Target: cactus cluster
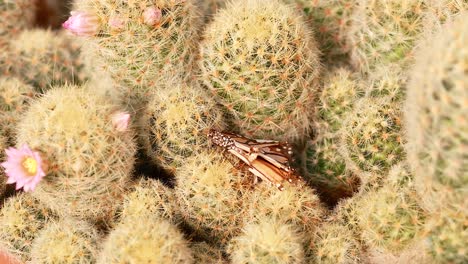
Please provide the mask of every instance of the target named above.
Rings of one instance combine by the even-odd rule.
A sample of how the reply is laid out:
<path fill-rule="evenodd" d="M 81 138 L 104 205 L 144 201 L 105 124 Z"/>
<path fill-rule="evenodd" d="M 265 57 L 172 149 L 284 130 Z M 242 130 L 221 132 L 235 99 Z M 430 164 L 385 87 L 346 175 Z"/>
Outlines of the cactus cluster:
<path fill-rule="evenodd" d="M 239 132 L 250 137 L 295 140 L 303 138 L 310 130 L 310 119 L 312 112 L 309 106 L 312 102 L 317 89 L 317 80 L 320 68 L 318 50 L 311 34 L 302 18 L 290 7 L 279 1 L 246 0 L 228 3 L 225 9 L 219 10 L 205 32 L 204 40 L 201 44 L 201 58 L 199 64 L 201 71 L 200 81 L 211 91 L 231 114 L 231 121 Z"/>
<path fill-rule="evenodd" d="M 63 32 L 54 32 L 50 30 L 38 29 L 24 30 L 15 39 L 11 40 L 10 45 L 11 46 L 7 52 L 8 58 L 0 68 L 8 75 L 12 75 L 17 77 L 32 85 L 40 92 L 44 92 L 53 86 L 65 84 L 78 84 L 86 78 L 81 71 L 84 66 L 80 56 L 80 42 L 74 41 Z"/>
<path fill-rule="evenodd" d="M 60 215 L 72 215 L 78 218 L 100 220 L 110 217 L 114 208 L 115 201 L 119 199 L 130 178 L 133 168 L 135 149 L 134 137 L 131 129 L 122 132 L 117 130 L 112 123 L 112 116 L 120 111 L 118 106 L 94 94 L 88 90 L 73 86 L 66 86 L 51 90 L 38 100 L 34 102 L 20 120 L 17 141 L 18 145 L 27 144 L 32 148 L 42 153 L 49 166 L 49 172 L 33 195 L 49 206 Z"/>
<path fill-rule="evenodd" d="M 37 0 L 0 0 L 0 47 L 3 49 L 7 44 L 9 40 L 12 37 L 20 33 L 20 31 L 26 29 L 30 28 L 34 25 L 36 14 L 36 5 Z"/>

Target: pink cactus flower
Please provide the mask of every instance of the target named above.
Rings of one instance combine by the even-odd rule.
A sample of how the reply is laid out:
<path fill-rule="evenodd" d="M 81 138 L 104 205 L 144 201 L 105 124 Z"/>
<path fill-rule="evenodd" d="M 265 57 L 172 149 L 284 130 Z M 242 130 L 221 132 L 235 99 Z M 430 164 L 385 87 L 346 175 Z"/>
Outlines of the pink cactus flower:
<path fill-rule="evenodd" d="M 0 164 L 5 168 L 5 172 L 8 177 L 7 183 L 9 184 L 16 183 L 16 188 L 17 190 L 21 188 L 26 192 L 34 190 L 36 186 L 46 174 L 44 170 L 44 165 L 41 157 L 39 153 L 30 149 L 25 143 L 20 149 L 18 149 L 11 147 L 5 150 L 7 157 L 7 161 Z"/>
<path fill-rule="evenodd" d="M 116 130 L 120 132 L 123 132 L 127 130 L 129 123 L 130 118 L 130 114 L 126 112 L 118 112 L 114 114 L 113 114 L 111 118 L 112 119 L 112 123 Z"/>
<path fill-rule="evenodd" d="M 123 29 L 125 24 L 123 19 L 117 16 L 112 16 L 109 18 L 109 22 L 108 22 L 111 29 L 118 30 Z"/>
<path fill-rule="evenodd" d="M 72 11 L 70 16 L 67 21 L 62 24 L 63 27 L 68 30 L 72 33 L 78 36 L 93 36 L 98 33 L 99 27 L 99 18 L 95 15 L 80 11 Z"/>
<path fill-rule="evenodd" d="M 143 19 L 145 24 L 151 26 L 153 26 L 159 23 L 162 17 L 162 13 L 161 10 L 156 7 L 153 6 L 146 9 L 143 14 Z"/>

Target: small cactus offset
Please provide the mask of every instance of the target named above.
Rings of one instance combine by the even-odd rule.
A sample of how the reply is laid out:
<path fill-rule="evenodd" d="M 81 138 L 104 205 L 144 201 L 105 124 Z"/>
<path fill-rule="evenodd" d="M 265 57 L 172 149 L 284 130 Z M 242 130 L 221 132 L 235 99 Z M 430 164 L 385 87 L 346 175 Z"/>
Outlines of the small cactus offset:
<path fill-rule="evenodd" d="M 193 256 L 188 243 L 179 230 L 168 222 L 157 217 L 152 217 L 147 215 L 137 219 L 123 219 L 111 232 L 103 243 L 101 252 L 99 254 L 97 264 L 120 263 L 144 263 L 155 264 L 160 263 L 189 264 L 193 263 Z"/>
<path fill-rule="evenodd" d="M 313 243 L 311 247 L 311 263 L 324 264 L 353 264 L 362 263 L 362 245 L 354 237 L 354 233 L 345 226 L 338 223 L 330 222 L 326 222 L 317 228 L 319 230 L 314 234 Z"/>
<path fill-rule="evenodd" d="M 36 199 L 27 194 L 19 194 L 19 195 L 9 198 L 2 207 L 0 211 L 0 251 L 6 252 L 15 256 L 23 261 L 27 261 L 32 259 L 30 255 L 33 241 L 38 235 L 39 231 L 44 228 L 48 221 L 54 220 L 56 218 L 53 213 Z"/>
<path fill-rule="evenodd" d="M 281 139 L 293 141 L 305 137 L 310 129 L 311 105 L 317 89 L 317 79 L 320 67 L 318 51 L 311 33 L 302 19 L 292 8 L 277 0 L 248 0 L 231 2 L 216 14 L 213 22 L 207 27 L 201 47 L 201 58 L 199 64 L 201 68 L 200 80 L 218 99 L 230 113 L 235 127 L 241 134 L 255 138 Z"/>
<path fill-rule="evenodd" d="M 209 146 L 209 141 L 206 134 L 209 129 L 225 129 L 222 110 L 217 105 L 215 101 L 210 98 L 208 93 L 197 86 L 192 87 L 186 84 L 168 82 L 166 86 L 160 91 L 152 93 L 152 98 L 149 103 L 140 124 L 141 129 L 140 138 L 149 157 L 164 168 L 173 171 L 180 167 L 185 162 L 188 157 L 195 155 L 208 146 Z"/>
<path fill-rule="evenodd" d="M 265 217 L 258 220 L 258 222 L 254 222 L 245 226 L 241 235 L 232 239 L 228 247 L 228 253 L 233 264 L 253 263 L 262 264 L 275 264 L 304 263 L 305 259 L 303 246 L 302 243 L 303 237 L 294 225 L 284 223 L 279 219 Z"/>
<path fill-rule="evenodd" d="M 20 31 L 31 28 L 34 25 L 36 16 L 36 6 L 37 0 L 0 0 L 0 48 L 4 49 L 9 40 L 16 35 L 20 33 Z"/>
<path fill-rule="evenodd" d="M 415 174 L 415 185 L 427 210 L 434 211 L 446 205 L 444 196 L 451 195 L 459 196 L 460 201 L 465 200 L 468 181 L 468 165 L 466 155 L 466 146 L 468 139 L 468 112 L 467 108 L 468 92 L 466 88 L 468 84 L 468 75 L 466 71 L 466 62 L 468 58 L 468 21 L 467 23 L 468 13 L 464 12 L 457 19 L 443 27 L 438 33 L 428 38 L 422 45 L 416 56 L 416 64 L 413 69 L 408 87 L 408 94 L 404 110 L 407 129 L 407 146 L 408 158 Z"/>
<path fill-rule="evenodd" d="M 141 108 L 141 101 L 145 101 L 148 92 L 152 89 L 158 90 L 164 80 L 170 76 L 176 76 L 185 80 L 192 75 L 193 62 L 196 55 L 195 46 L 198 40 L 199 25 L 201 21 L 198 9 L 194 0 L 177 1 L 169 0 L 120 1 L 114 0 L 86 0 L 75 2 L 75 9 L 78 14 L 90 17 L 93 31 L 82 33 L 88 37 L 86 47 L 93 53 L 101 57 L 104 62 L 105 68 L 119 85 L 127 90 L 123 91 L 128 103 L 133 107 Z"/>
<path fill-rule="evenodd" d="M 359 0 L 352 16 L 351 28 L 348 31 L 348 40 L 352 48 L 351 52 L 353 65 L 365 73 L 370 72 L 377 66 L 390 63 L 399 63 L 404 67 L 408 65 L 409 61 L 410 53 L 423 29 L 423 21 L 424 11 L 427 5 L 424 0 Z"/>
<path fill-rule="evenodd" d="M 331 72 L 324 77 L 324 87 L 316 106 L 316 111 L 317 117 L 314 124 L 316 136 L 314 139 L 307 142 L 306 153 L 306 170 L 307 180 L 314 186 L 320 188 L 321 192 L 334 201 L 346 196 L 350 196 L 357 188 L 359 181 L 358 175 L 346 169 L 345 161 L 339 152 L 339 140 L 338 133 L 342 128 L 343 122 L 343 118 L 347 113 L 352 110 L 355 103 L 359 98 L 363 96 L 363 90 L 353 74 L 342 67 Z"/>
<path fill-rule="evenodd" d="M 32 194 L 62 216 L 72 215 L 78 218 L 86 220 L 106 220 L 111 217 L 119 199 L 129 181 L 133 167 L 136 148 L 131 129 L 114 123 L 115 116 L 123 115 L 119 107 L 99 96 L 95 96 L 93 92 L 76 86 L 67 86 L 59 88 L 52 89 L 41 98 L 32 104 L 19 123 L 17 142 L 18 146 L 25 144 L 42 153 L 49 166 L 48 174 Z"/>
<path fill-rule="evenodd" d="M 84 222 L 67 219 L 67 220 L 56 221 L 48 223 L 38 234 L 32 245 L 31 256 L 35 263 L 40 264 L 72 264 L 76 263 L 83 264 L 89 264 L 96 263 L 97 251 L 100 238 L 98 232 L 95 228 Z"/>
<path fill-rule="evenodd" d="M 126 195 L 125 194 L 122 210 L 119 215 L 120 219 L 126 219 L 133 218 L 137 219 L 148 216 L 155 217 L 157 216 L 164 219 L 170 220 L 175 223 L 178 222 L 177 216 L 178 212 L 175 199 L 174 192 L 170 189 L 162 184 L 160 181 L 152 179 L 141 179 L 136 184 L 133 191 Z"/>
<path fill-rule="evenodd" d="M 54 32 L 50 30 L 35 29 L 23 31 L 17 38 L 11 40 L 9 52 L 9 60 L 0 67 L 4 67 L 3 71 L 10 75 L 17 77 L 32 85 L 40 92 L 44 92 L 53 86 L 67 84 L 78 84 L 86 79 L 82 72 L 83 67 L 83 63 L 80 56 L 80 44 L 73 40 L 63 32 Z"/>

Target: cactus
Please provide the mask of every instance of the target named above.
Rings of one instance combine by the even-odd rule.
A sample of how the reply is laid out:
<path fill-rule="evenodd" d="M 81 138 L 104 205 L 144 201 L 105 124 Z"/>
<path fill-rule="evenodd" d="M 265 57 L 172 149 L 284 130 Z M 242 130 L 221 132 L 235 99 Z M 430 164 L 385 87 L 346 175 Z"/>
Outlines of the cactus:
<path fill-rule="evenodd" d="M 218 249 L 212 246 L 205 242 L 198 242 L 191 244 L 191 246 L 190 247 L 193 253 L 194 257 L 194 263 L 213 264 L 225 264 L 229 263 L 224 259 L 222 252 Z"/>
<path fill-rule="evenodd" d="M 365 172 L 377 172 L 384 174 L 389 171 L 392 166 L 403 160 L 405 155 L 403 147 L 401 116 L 402 101 L 403 97 L 404 78 L 398 75 L 389 74 L 389 75 L 369 80 L 369 87 L 366 96 L 356 101 L 353 110 L 346 113 L 343 118 L 342 128 L 339 132 L 341 148 L 340 151 L 344 158 L 348 169 L 359 175 L 362 181 L 367 181 Z M 391 68 L 383 67 L 382 71 Z"/>
<path fill-rule="evenodd" d="M 100 22 L 100 33 L 88 38 L 85 46 L 94 54 L 101 57 L 104 62 L 105 70 L 109 72 L 114 80 L 123 88 L 124 97 L 131 106 L 137 108 L 141 108 L 141 103 L 146 101 L 147 93 L 152 89 L 158 89 L 168 76 L 177 76 L 183 79 L 188 79 L 192 72 L 193 62 L 196 55 L 195 48 L 198 38 L 199 25 L 201 21 L 198 9 L 193 0 L 180 1 L 166 0 L 123 1 L 109 0 L 88 0 L 75 2 L 75 9 L 97 16 Z M 157 8 L 161 13 L 160 21 L 153 25 L 146 25 L 144 19 L 144 12 L 149 8 Z M 118 22 L 116 26 L 111 25 L 116 21 Z"/>
<path fill-rule="evenodd" d="M 49 172 L 32 194 L 62 216 L 72 215 L 80 219 L 105 221 L 111 217 L 115 209 L 132 172 L 136 148 L 131 130 L 119 131 L 114 126 L 111 120 L 114 114 L 119 111 L 119 107 L 98 96 L 94 95 L 92 91 L 73 86 L 67 86 L 51 90 L 41 98 L 32 104 L 19 123 L 18 136 L 17 141 L 18 145 L 27 144 L 33 149 L 41 152 L 49 165 Z"/>
<path fill-rule="evenodd" d="M 233 236 L 239 233 L 248 209 L 246 202 L 248 181 L 253 182 L 251 178 L 245 179 L 241 173 L 235 170 L 229 162 L 216 152 L 205 151 L 187 159 L 185 163 L 176 173 L 176 180 L 177 182 L 175 190 L 177 199 L 180 206 L 180 211 L 185 221 L 201 232 L 208 235 L 211 239 L 224 244 Z"/>
<path fill-rule="evenodd" d="M 75 221 L 69 219 L 65 220 L 48 223 L 39 233 L 33 243 L 31 251 L 31 255 L 34 263 L 61 264 L 74 263 L 87 264 L 96 263 L 97 249 L 100 237 L 96 229 L 84 222 Z"/>
<path fill-rule="evenodd" d="M 5 154 L 4 150 L 7 148 L 8 144 L 7 142 L 8 142 L 7 138 L 0 130 L 0 161 L 3 162 L 5 158 Z M 3 166 L 1 169 L 0 167 L 0 200 L 4 199 L 3 198 L 4 193 L 6 189 L 6 182 L 7 178 L 4 172 Z"/>
<path fill-rule="evenodd" d="M 467 118 L 468 114 L 466 105 L 468 98 L 467 88 L 468 82 L 468 75 L 465 70 L 468 57 L 467 52 L 468 32 L 467 13 L 465 12 L 456 20 L 442 28 L 439 33 L 427 39 L 418 51 L 416 57 L 416 64 L 413 69 L 408 87 L 408 93 L 404 110 L 407 129 L 407 146 L 408 158 L 415 174 L 415 183 L 417 191 L 421 196 L 426 210 L 435 211 L 446 205 L 445 196 L 459 196 L 460 202 L 465 199 L 468 181 L 466 151 L 467 133 L 468 127 Z"/>
<path fill-rule="evenodd" d="M 9 40 L 23 30 L 31 28 L 34 25 L 36 12 L 36 0 L 0 0 L 0 47 L 4 48 Z"/>
<path fill-rule="evenodd" d="M 83 67 L 79 49 L 82 44 L 73 41 L 63 32 L 54 32 L 50 30 L 35 29 L 22 32 L 19 36 L 11 41 L 11 47 L 8 56 L 9 58 L 3 67 L 6 74 L 15 76 L 34 86 L 40 92 L 44 92 L 53 86 L 73 83 L 78 84 L 86 79 L 81 72 Z"/>
<path fill-rule="evenodd" d="M 468 246 L 468 228 L 467 230 L 468 208 L 465 200 L 463 205 L 459 205 L 453 201 L 449 201 L 439 212 L 434 213 L 426 225 L 427 235 L 426 239 L 429 250 L 429 254 L 435 259 L 437 263 L 454 263 L 459 264 L 468 262 L 468 256 L 466 253 Z"/>
<path fill-rule="evenodd" d="M 425 219 L 425 214 L 418 204 L 419 199 L 411 186 L 412 182 L 412 177 L 405 166 L 399 165 L 392 168 L 392 170 L 381 188 L 376 190 L 369 190 L 360 201 L 357 212 L 357 217 L 359 220 L 359 224 L 363 231 L 363 239 L 369 244 L 375 247 L 383 249 L 393 253 L 398 253 L 417 240 L 422 235 L 422 231 Z"/>
<path fill-rule="evenodd" d="M 142 119 L 140 137 L 149 157 L 153 159 L 156 163 L 169 170 L 174 171 L 184 163 L 187 158 L 198 153 L 204 148 L 209 147 L 209 142 L 206 133 L 209 128 L 222 129 L 225 127 L 223 120 L 223 113 L 205 91 L 197 87 L 188 87 L 188 85 L 176 82 L 172 85 L 169 81 L 162 90 L 152 94 L 152 98 Z"/>
<path fill-rule="evenodd" d="M 249 137 L 288 140 L 302 139 L 310 131 L 311 104 L 316 91 L 316 82 L 320 67 L 318 52 L 314 40 L 301 17 L 296 14 L 293 9 L 278 0 L 248 0 L 228 3 L 225 9 L 221 10 L 215 15 L 214 20 L 207 29 L 201 47 L 201 58 L 199 64 L 201 68 L 200 81 L 213 93 L 217 95 L 218 99 L 232 115 L 232 121 L 240 133 Z"/>
<path fill-rule="evenodd" d="M 425 33 L 433 33 L 440 29 L 440 25 L 455 18 L 457 16 L 468 10 L 468 1 L 448 0 L 430 0 L 429 9 L 425 15 Z"/>
<path fill-rule="evenodd" d="M 307 178 L 312 185 L 318 187 L 323 194 L 329 199 L 336 201 L 343 197 L 350 196 L 356 189 L 359 182 L 357 175 L 346 169 L 345 161 L 339 152 L 339 144 L 338 132 L 342 126 L 342 120 L 349 110 L 351 112 L 355 102 L 359 98 L 363 96 L 363 90 L 359 83 L 355 80 L 356 77 L 350 71 L 343 68 L 339 68 L 332 71 L 324 77 L 324 87 L 316 106 L 316 112 L 318 116 L 314 124 L 316 135 L 315 139 L 307 141 L 306 154 L 306 172 Z"/>
<path fill-rule="evenodd" d="M 302 244 L 303 237 L 298 232 L 293 225 L 287 224 L 275 218 L 271 219 L 266 217 L 248 225 L 243 229 L 243 233 L 239 236 L 232 239 L 228 247 L 228 253 L 233 264 L 250 263 L 266 264 L 283 263 L 304 263 L 304 252 Z"/>
<path fill-rule="evenodd" d="M 111 232 L 104 242 L 98 258 L 98 264 L 119 263 L 193 263 L 193 257 L 188 245 L 183 236 L 175 227 L 168 222 L 151 216 L 145 215 L 138 219 L 129 219 L 125 220 L 118 225 Z"/>
<path fill-rule="evenodd" d="M 397 254 L 386 251 L 376 248 L 371 247 L 366 249 L 366 257 L 367 263 L 393 263 L 404 264 L 415 263 L 434 264 L 436 263 L 432 257 L 427 251 L 427 243 L 423 240 L 414 243 L 410 245 L 401 252 Z"/>
<path fill-rule="evenodd" d="M 362 263 L 362 247 L 358 241 L 354 238 L 354 234 L 347 227 L 337 223 L 331 222 L 326 222 L 317 228 L 318 229 L 313 238 L 312 255 L 310 263 L 325 264 L 343 264 Z"/>
<path fill-rule="evenodd" d="M 411 62 L 410 57 L 410 53 L 423 29 L 423 18 L 427 5 L 424 0 L 360 0 L 352 16 L 352 21 L 347 38 L 352 48 L 351 55 L 352 62 L 355 67 L 366 73 L 370 72 L 377 66 L 390 63 L 397 63 L 406 68 Z"/>
<path fill-rule="evenodd" d="M 45 226 L 47 222 L 54 219 L 55 217 L 52 212 L 48 209 L 36 199 L 27 194 L 20 194 L 16 196 L 8 199 L 0 210 L 0 251 L 6 252 L 20 258 L 24 262 L 32 259 L 30 255 L 33 240 L 37 237 L 39 231 Z"/>
<path fill-rule="evenodd" d="M 164 185 L 159 181 L 151 179 L 140 179 L 136 185 L 134 190 L 124 197 L 123 208 L 119 218 L 124 219 L 133 218 L 137 219 L 141 217 L 150 216 L 158 216 L 162 218 L 170 220 L 173 222 L 177 222 L 177 214 L 178 212 L 173 191 Z"/>

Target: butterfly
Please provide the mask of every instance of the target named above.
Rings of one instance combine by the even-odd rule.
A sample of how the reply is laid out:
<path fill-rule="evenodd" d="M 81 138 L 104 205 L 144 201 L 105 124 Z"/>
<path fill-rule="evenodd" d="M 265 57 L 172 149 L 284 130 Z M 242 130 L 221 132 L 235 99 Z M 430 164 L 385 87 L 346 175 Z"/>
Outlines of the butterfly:
<path fill-rule="evenodd" d="M 249 171 L 256 176 L 256 180 L 259 178 L 273 184 L 280 190 L 284 190 L 283 182 L 286 181 L 292 184 L 303 182 L 302 177 L 297 174 L 295 169 L 290 166 L 292 152 L 292 148 L 287 142 L 283 142 L 270 140 L 257 140 L 251 139 L 235 134 L 227 132 L 220 132 L 212 129 L 208 131 L 208 136 L 214 145 L 221 147 L 225 150 L 241 160 L 247 166 Z"/>

